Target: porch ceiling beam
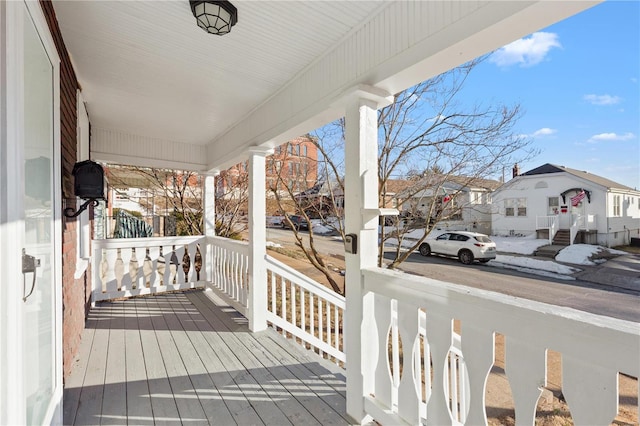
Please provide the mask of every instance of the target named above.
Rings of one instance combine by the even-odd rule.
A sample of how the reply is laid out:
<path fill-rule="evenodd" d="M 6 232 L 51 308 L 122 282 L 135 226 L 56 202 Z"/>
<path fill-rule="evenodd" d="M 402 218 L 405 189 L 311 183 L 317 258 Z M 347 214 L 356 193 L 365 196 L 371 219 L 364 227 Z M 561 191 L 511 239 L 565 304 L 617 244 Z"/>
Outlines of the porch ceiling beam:
<path fill-rule="evenodd" d="M 393 94 L 538 30 L 595 5 L 601 1 L 492 1 L 488 2 L 393 2 L 367 23 L 352 33 L 334 48 L 306 69 L 274 95 L 221 136 L 209 143 L 207 151 L 208 168 L 227 168 L 244 156 L 248 147 L 254 145 L 276 146 L 344 115 L 344 105 L 339 102 L 345 95 L 345 90 L 362 84 L 375 87 Z"/>

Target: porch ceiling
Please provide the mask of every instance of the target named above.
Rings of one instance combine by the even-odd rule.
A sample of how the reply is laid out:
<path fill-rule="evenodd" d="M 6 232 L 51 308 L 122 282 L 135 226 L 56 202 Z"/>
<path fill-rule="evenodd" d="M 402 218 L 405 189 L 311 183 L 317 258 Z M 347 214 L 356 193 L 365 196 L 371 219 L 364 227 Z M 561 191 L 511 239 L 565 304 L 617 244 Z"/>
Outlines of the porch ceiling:
<path fill-rule="evenodd" d="M 248 147 L 255 145 L 274 146 L 341 116 L 341 101 L 348 91 L 361 84 L 392 94 L 587 8 L 599 1 L 386 1 L 259 1 L 233 0 L 239 11 L 239 21 L 230 34 L 220 37 L 208 35 L 197 26 L 187 1 L 54 1 L 57 18 L 85 97 L 93 131 L 91 146 L 93 159 L 129 164 L 202 170 L 227 167 L 244 158 Z"/>
<path fill-rule="evenodd" d="M 239 21 L 230 34 L 220 37 L 207 34 L 197 26 L 188 1 L 55 1 L 55 7 L 60 26 L 80 80 L 94 126 L 193 144 L 206 144 L 239 121 L 352 30 L 360 25 L 386 2 L 380 1 L 334 2 L 302 1 L 234 1 L 239 11 Z"/>

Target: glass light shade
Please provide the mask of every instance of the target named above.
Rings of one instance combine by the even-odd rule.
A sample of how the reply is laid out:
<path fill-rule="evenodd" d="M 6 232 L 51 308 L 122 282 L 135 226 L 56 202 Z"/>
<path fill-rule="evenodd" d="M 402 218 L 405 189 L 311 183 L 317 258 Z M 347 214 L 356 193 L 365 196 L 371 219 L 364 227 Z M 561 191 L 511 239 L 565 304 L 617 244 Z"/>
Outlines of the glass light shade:
<path fill-rule="evenodd" d="M 229 1 L 195 0 L 190 0 L 192 11 L 197 21 L 199 27 L 211 34 L 222 35 L 229 33 L 231 31 L 231 27 L 237 23 L 237 10 Z"/>

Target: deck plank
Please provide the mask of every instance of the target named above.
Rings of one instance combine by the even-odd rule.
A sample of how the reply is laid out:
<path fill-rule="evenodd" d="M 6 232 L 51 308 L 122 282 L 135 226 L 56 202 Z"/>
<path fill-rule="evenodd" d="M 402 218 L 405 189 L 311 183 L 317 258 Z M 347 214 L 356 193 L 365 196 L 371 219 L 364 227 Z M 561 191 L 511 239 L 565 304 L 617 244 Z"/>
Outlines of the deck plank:
<path fill-rule="evenodd" d="M 317 374 L 301 365 L 287 352 L 277 345 L 273 345 L 272 337 L 287 341 L 270 329 L 260 333 L 234 333 L 231 338 L 238 341 L 243 346 L 235 348 L 239 351 L 245 351 L 252 355 L 248 360 L 254 362 L 251 370 L 269 371 L 270 375 L 259 380 L 260 383 L 277 380 L 279 391 L 286 392 L 307 410 L 302 420 L 296 419 L 293 423 L 297 424 L 302 421 L 306 423 L 335 424 L 347 424 L 347 419 L 340 414 L 346 412 L 346 401 L 343 395 L 339 395 L 331 385 L 319 378 Z M 329 375 L 330 379 L 335 382 L 335 378 L 327 366 L 336 371 L 342 371 L 339 367 L 313 354 L 316 359 L 308 364 L 315 364 L 319 361 L 323 361 L 325 367 L 320 369 L 322 376 Z M 228 323 L 229 318 L 219 310 L 212 310 L 218 322 Z M 202 293 L 194 293 L 188 296 L 191 300 L 196 297 L 201 299 L 207 297 Z M 299 351 L 304 349 L 295 347 L 293 349 Z M 340 381 L 344 386 L 344 375 Z"/>
<path fill-rule="evenodd" d="M 188 324 L 185 318 L 185 328 L 198 352 L 206 370 L 212 379 L 218 394 L 224 401 L 235 422 L 240 425 L 255 424 L 262 424 L 262 421 L 251 404 L 235 381 L 220 357 L 227 358 L 229 354 L 223 355 L 223 351 L 229 351 L 228 347 L 221 345 L 212 346 L 210 342 L 214 337 L 207 338 L 206 334 L 215 334 L 214 327 L 202 318 L 202 314 L 198 310 L 197 314 L 191 312 Z"/>
<path fill-rule="evenodd" d="M 96 328 L 90 354 L 89 359 L 80 397 L 80 401 L 76 415 L 75 422 L 79 424 L 99 424 L 100 421 L 99 416 L 101 412 L 104 386 L 109 330 L 109 316 L 96 319 Z"/>
<path fill-rule="evenodd" d="M 174 314 L 167 312 L 165 317 L 181 357 L 185 361 L 185 367 L 209 423 L 214 424 L 227 425 L 236 423 L 224 402 L 218 395 L 214 382 L 208 373 L 192 338 L 196 340 L 192 329 L 190 311 L 196 308 L 191 304 L 182 304 L 183 297 L 175 297 L 171 306 Z M 182 332 L 176 332 L 172 330 L 182 330 Z"/>
<path fill-rule="evenodd" d="M 152 323 L 151 316 L 157 314 L 157 306 L 150 297 L 144 299 L 144 311 L 140 303 L 137 310 L 139 327 L 141 331 L 141 338 L 142 350 L 144 355 L 146 372 L 152 410 L 155 424 L 158 425 L 174 425 L 180 421 L 180 417 L 170 384 Z"/>
<path fill-rule="evenodd" d="M 226 337 L 233 333 L 223 331 L 218 333 L 207 333 L 205 336 L 212 348 L 225 348 L 217 353 L 218 354 L 227 370 L 248 401 L 255 410 L 264 424 L 271 425 L 283 425 L 292 424 L 284 413 L 280 410 L 278 406 L 265 391 L 261 385 L 253 376 L 251 372 L 246 369 L 239 358 L 236 354 L 241 354 L 243 358 L 250 354 L 243 351 L 235 351 L 227 342 Z M 205 318 L 211 318 L 213 315 L 210 309 L 214 309 L 211 304 L 203 304 L 201 300 L 197 299 L 191 299 Z M 215 323 L 220 331 L 220 322 L 214 320 Z M 243 331 L 235 331 L 238 332 L 248 332 L 245 326 Z M 207 321 L 211 326 L 211 321 Z"/>
<path fill-rule="evenodd" d="M 172 310 L 171 305 L 171 298 L 173 295 L 159 297 L 153 302 L 158 302 L 155 309 L 159 312 L 162 311 L 162 315 L 152 315 L 152 322 L 156 335 L 169 380 L 180 416 L 183 421 L 193 425 L 204 424 L 208 424 L 206 415 L 198 398 L 196 392 L 172 334 L 172 330 L 166 320 L 167 317 Z M 175 332 L 182 332 L 183 330 L 180 326 Z"/>
<path fill-rule="evenodd" d="M 72 372 L 65 384 L 64 424 L 154 424 L 287 425 L 348 424 L 345 413 L 344 376 L 339 367 L 285 340 L 271 329 L 260 333 L 250 333 L 245 318 L 208 293 L 195 291 L 100 303 L 90 314 L 80 350 Z"/>
<path fill-rule="evenodd" d="M 125 330 L 125 352 L 126 374 L 127 416 L 128 421 L 140 425 L 154 425 L 153 414 L 150 400 L 144 359 L 142 348 L 138 318 L 137 306 L 140 302 L 135 299 L 124 302 Z"/>
<path fill-rule="evenodd" d="M 124 329 L 125 323 L 123 302 L 115 302 L 110 305 L 108 312 L 110 317 L 109 326 L 109 335 L 106 365 L 104 388 L 102 403 L 101 420 L 101 424 L 121 424 L 127 419 L 126 406 L 126 364 L 125 355 L 123 350 L 125 343 L 125 334 Z"/>
<path fill-rule="evenodd" d="M 73 424 L 75 421 L 82 390 L 82 386 L 86 374 L 95 332 L 97 328 L 95 315 L 90 314 L 86 322 L 86 327 L 82 334 L 81 341 L 78 351 L 74 359 L 72 370 L 65 382 L 65 390 L 63 396 L 63 420 L 64 424 Z"/>

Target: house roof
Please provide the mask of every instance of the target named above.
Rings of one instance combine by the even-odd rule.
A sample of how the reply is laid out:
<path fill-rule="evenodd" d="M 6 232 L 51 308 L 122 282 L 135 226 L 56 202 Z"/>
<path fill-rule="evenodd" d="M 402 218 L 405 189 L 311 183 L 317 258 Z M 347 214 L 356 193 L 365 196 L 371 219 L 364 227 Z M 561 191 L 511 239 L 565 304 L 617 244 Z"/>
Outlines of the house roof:
<path fill-rule="evenodd" d="M 635 189 L 611 180 L 588 172 L 557 165 L 547 163 L 520 175 L 523 176 L 529 176 L 559 173 L 567 173 L 580 178 L 591 182 L 609 189 L 616 189 L 633 190 Z"/>
<path fill-rule="evenodd" d="M 436 187 L 446 188 L 450 191 L 461 191 L 475 189 L 490 191 L 497 189 L 501 184 L 501 182 L 494 180 L 468 176 L 440 175 L 430 175 L 417 180 L 391 180 L 387 181 L 387 190 L 389 195 L 398 194 L 402 196 L 412 196 L 416 194 L 416 188 L 421 188 L 417 193 L 419 194 L 426 190 Z"/>

